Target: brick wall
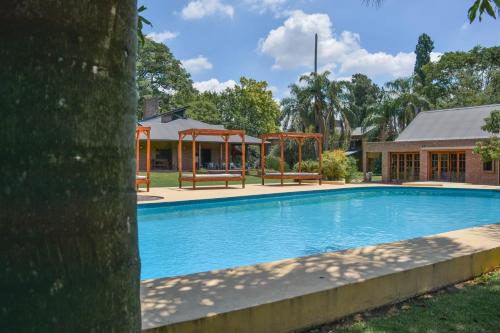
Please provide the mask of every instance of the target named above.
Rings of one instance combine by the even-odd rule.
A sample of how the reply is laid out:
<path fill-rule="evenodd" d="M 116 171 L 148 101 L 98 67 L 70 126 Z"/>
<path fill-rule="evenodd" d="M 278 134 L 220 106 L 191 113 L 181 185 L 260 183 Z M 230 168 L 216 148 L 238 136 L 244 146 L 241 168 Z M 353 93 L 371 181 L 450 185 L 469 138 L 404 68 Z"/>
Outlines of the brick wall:
<path fill-rule="evenodd" d="M 428 180 L 429 153 L 435 149 L 442 148 L 447 151 L 452 150 L 465 151 L 466 163 L 466 170 L 465 181 L 469 183 L 491 185 L 499 185 L 499 175 L 500 163 L 496 161 L 493 172 L 483 171 L 483 163 L 478 155 L 473 153 L 472 148 L 478 140 L 436 140 L 434 141 L 394 142 L 369 142 L 363 143 L 363 172 L 366 173 L 367 169 L 367 164 L 366 162 L 368 153 L 381 153 L 382 157 L 382 177 L 383 181 L 390 181 L 390 166 L 389 164 L 391 152 L 415 152 L 420 154 L 420 180 L 424 181 Z"/>

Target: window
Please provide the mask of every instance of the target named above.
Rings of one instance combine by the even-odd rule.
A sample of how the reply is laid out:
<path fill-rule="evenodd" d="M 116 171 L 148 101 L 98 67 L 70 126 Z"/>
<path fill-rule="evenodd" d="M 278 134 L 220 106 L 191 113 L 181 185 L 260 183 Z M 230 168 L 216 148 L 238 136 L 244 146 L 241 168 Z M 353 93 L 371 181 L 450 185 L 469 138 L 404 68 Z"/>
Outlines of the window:
<path fill-rule="evenodd" d="M 455 152 L 451 151 L 451 152 L 434 153 L 430 153 L 431 157 L 430 176 L 430 180 L 442 181 L 461 182 L 465 181 L 465 152 Z"/>
<path fill-rule="evenodd" d="M 419 176 L 420 168 L 419 153 L 390 153 L 390 161 L 391 181 L 399 181 L 418 180 Z"/>
<path fill-rule="evenodd" d="M 493 171 L 493 162 L 491 161 L 487 162 L 484 162 L 483 165 L 483 171 L 489 171 L 489 172 Z"/>

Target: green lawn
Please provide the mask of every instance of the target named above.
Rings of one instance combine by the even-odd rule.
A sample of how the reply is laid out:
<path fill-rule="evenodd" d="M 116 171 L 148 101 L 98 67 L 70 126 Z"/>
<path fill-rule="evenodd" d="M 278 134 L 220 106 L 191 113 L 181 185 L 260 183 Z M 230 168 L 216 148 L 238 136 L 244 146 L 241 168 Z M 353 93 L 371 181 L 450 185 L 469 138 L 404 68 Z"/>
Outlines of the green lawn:
<path fill-rule="evenodd" d="M 392 306 L 383 309 L 356 315 L 341 322 L 306 331 L 310 333 L 354 333 L 362 332 L 366 333 L 413 332 L 431 333 L 446 332 L 478 332 L 487 333 L 500 332 L 500 270 L 484 275 L 470 282 L 447 288 L 436 293 L 426 295 Z"/>
<path fill-rule="evenodd" d="M 166 172 L 151 172 L 151 187 L 174 187 L 178 186 L 178 172 Z M 261 178 L 255 175 L 257 174 L 255 170 L 251 170 L 249 176 L 247 173 L 246 180 L 246 184 L 261 184 Z M 206 185 L 224 185 L 224 182 L 201 182 L 197 184 L 201 186 Z M 359 173 L 358 179 L 353 180 L 353 182 L 362 182 L 362 173 Z M 373 176 L 372 179 L 374 181 L 381 181 L 381 176 Z M 280 180 L 266 180 L 266 183 L 278 183 Z M 183 186 L 189 186 L 192 184 L 189 182 L 183 182 Z M 235 185 L 241 184 L 241 182 L 230 182 L 230 184 Z M 286 183 L 293 182 L 290 180 L 285 180 Z M 144 185 L 141 185 L 141 189 L 145 187 Z M 140 174 L 145 175 L 145 172 Z"/>
<path fill-rule="evenodd" d="M 174 187 L 178 186 L 178 172 L 151 172 L 151 187 Z M 255 172 L 251 170 L 251 174 L 246 176 L 246 184 L 261 184 L 261 178 L 256 176 Z M 209 185 L 224 185 L 224 182 L 202 182 L 198 183 L 200 186 Z M 192 184 L 189 182 L 183 182 L 183 186 L 189 186 Z M 241 184 L 241 182 L 230 182 L 230 184 L 236 185 Z M 266 180 L 266 183 L 272 183 L 278 181 L 272 180 Z M 140 188 L 145 187 L 144 185 Z"/>

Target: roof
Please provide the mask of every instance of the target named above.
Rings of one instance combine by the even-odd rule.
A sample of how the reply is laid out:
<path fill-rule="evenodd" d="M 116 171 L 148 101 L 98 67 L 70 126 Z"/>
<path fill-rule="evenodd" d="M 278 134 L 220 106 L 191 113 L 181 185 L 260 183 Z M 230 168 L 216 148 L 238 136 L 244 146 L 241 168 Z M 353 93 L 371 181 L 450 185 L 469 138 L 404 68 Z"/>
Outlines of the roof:
<path fill-rule="evenodd" d="M 363 127 L 357 127 L 351 131 L 351 136 L 361 136 L 368 133 L 377 127 L 373 125 L 365 127 L 363 131 Z"/>
<path fill-rule="evenodd" d="M 196 128 L 203 129 L 209 129 L 224 130 L 225 128 L 221 125 L 213 125 L 189 118 L 185 119 L 178 119 L 163 123 L 161 121 L 161 117 L 156 117 L 145 120 L 139 121 L 139 125 L 151 127 L 151 140 L 166 141 L 178 141 L 178 132 L 184 130 Z M 200 135 L 195 140 L 199 142 L 210 142 L 223 143 L 224 141 L 221 137 Z M 251 136 L 245 135 L 245 142 L 248 144 L 260 144 L 262 140 Z M 231 136 L 228 142 L 235 143 L 241 142 L 241 139 L 237 136 Z M 191 136 L 186 136 L 183 141 L 191 141 Z"/>
<path fill-rule="evenodd" d="M 488 105 L 429 111 L 424 111 L 418 114 L 415 118 L 398 137 L 395 142 L 410 141 L 447 140 L 462 139 L 479 139 L 488 138 L 492 135 L 480 128 L 484 125 L 484 119 L 490 116 L 490 113 L 495 110 L 500 110 L 500 104 Z"/>

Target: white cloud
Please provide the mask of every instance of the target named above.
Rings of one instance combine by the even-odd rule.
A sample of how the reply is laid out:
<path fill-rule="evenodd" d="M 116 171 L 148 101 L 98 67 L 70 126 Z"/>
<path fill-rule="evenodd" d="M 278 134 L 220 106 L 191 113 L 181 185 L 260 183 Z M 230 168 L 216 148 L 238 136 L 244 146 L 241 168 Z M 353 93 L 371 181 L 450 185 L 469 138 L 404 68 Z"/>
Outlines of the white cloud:
<path fill-rule="evenodd" d="M 228 88 L 232 88 L 238 84 L 233 80 L 228 80 L 224 82 L 219 82 L 217 79 L 213 78 L 211 79 L 206 81 L 194 82 L 193 87 L 194 85 L 194 88 L 201 92 L 209 91 L 214 92 L 222 92 Z"/>
<path fill-rule="evenodd" d="M 415 60 L 414 52 L 400 52 L 394 55 L 383 52 L 372 53 L 361 47 L 360 34 L 348 31 L 344 31 L 337 35 L 333 34 L 332 23 L 329 16 L 321 13 L 307 14 L 301 11 L 293 11 L 280 27 L 270 31 L 266 38 L 261 40 L 258 47 L 261 52 L 274 58 L 273 69 L 283 69 L 312 68 L 314 63 L 314 34 L 318 33 L 318 62 L 321 70 L 331 70 L 334 77 L 347 77 L 355 73 L 360 72 L 369 75 L 383 75 L 395 77 L 406 76 L 412 73 Z"/>
<path fill-rule="evenodd" d="M 233 19 L 234 13 L 234 8 L 230 5 L 223 4 L 220 0 L 195 0 L 190 2 L 181 10 L 181 16 L 185 19 L 199 19 L 204 17 L 213 15 L 218 14 L 224 16 L 228 16 Z"/>
<path fill-rule="evenodd" d="M 273 95 L 274 95 L 278 94 L 279 90 L 279 88 L 275 86 L 268 86 L 267 90 L 271 91 Z"/>
<path fill-rule="evenodd" d="M 461 30 L 463 31 L 468 29 L 470 25 L 469 23 L 465 23 L 461 26 L 460 30 Z"/>
<path fill-rule="evenodd" d="M 276 14 L 280 14 L 282 10 L 283 6 L 287 1 L 288 0 L 245 0 L 246 5 L 250 7 L 250 9 L 251 9 L 261 14 L 263 14 L 267 12 L 272 12 Z"/>
<path fill-rule="evenodd" d="M 431 62 L 435 62 L 439 61 L 441 57 L 444 54 L 440 52 L 431 52 L 430 57 Z"/>
<path fill-rule="evenodd" d="M 197 73 L 205 70 L 209 70 L 213 68 L 213 64 L 209 62 L 207 58 L 201 55 L 198 55 L 200 56 L 194 58 L 183 60 L 181 62 L 184 67 L 188 72 L 193 73 Z"/>
<path fill-rule="evenodd" d="M 162 32 L 158 32 L 160 33 L 152 32 L 146 36 L 156 42 L 160 43 L 164 43 L 165 41 L 170 40 L 175 38 L 180 34 L 176 32 L 164 31 Z"/>

